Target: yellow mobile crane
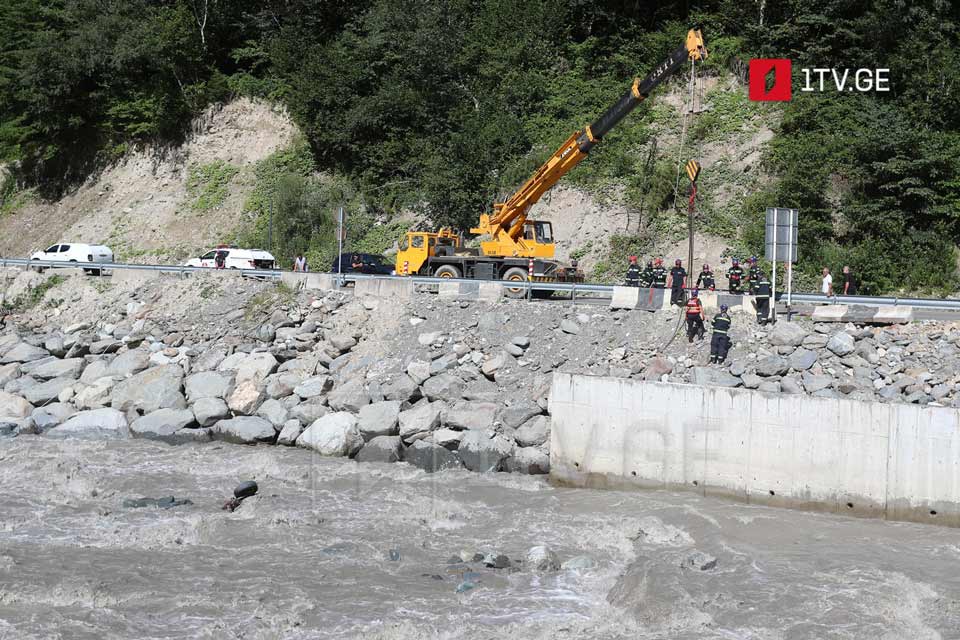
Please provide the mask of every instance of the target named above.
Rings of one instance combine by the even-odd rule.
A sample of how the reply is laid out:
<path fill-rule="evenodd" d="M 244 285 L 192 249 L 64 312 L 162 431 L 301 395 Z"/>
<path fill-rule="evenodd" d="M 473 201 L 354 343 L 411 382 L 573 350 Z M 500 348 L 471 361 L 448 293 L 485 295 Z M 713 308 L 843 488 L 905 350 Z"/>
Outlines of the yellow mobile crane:
<path fill-rule="evenodd" d="M 689 30 L 685 43 L 641 80 L 635 79 L 630 89 L 595 122 L 570 136 L 538 170 L 505 202 L 493 204 L 493 213 L 480 215 L 479 224 L 469 231 L 486 237 L 480 243 L 480 250 L 463 248 L 461 237 L 448 228 L 438 232 L 410 231 L 403 237 L 396 261 L 396 273 L 403 275 L 424 275 L 445 278 L 470 278 L 492 280 L 523 281 L 529 278 L 530 259 L 533 259 L 533 279 L 540 281 L 575 281 L 583 278 L 576 269 L 554 262 L 554 240 L 551 222 L 527 220 L 528 210 L 557 182 L 585 158 L 593 147 L 651 93 L 659 85 L 689 61 L 701 61 L 708 55 L 700 30 Z M 522 294 L 522 289 L 511 290 L 512 295 Z"/>

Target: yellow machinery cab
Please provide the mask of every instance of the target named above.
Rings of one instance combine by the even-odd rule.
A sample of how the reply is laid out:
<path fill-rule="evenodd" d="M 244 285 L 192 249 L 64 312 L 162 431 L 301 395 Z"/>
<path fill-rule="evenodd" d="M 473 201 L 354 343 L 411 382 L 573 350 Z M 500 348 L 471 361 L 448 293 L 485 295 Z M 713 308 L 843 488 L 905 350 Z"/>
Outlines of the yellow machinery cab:
<path fill-rule="evenodd" d="M 460 238 L 449 229 L 441 229 L 439 233 L 420 231 L 407 232 L 401 241 L 397 255 L 395 268 L 398 275 L 410 275 L 418 273 L 430 257 L 441 255 L 452 255 L 460 249 Z"/>

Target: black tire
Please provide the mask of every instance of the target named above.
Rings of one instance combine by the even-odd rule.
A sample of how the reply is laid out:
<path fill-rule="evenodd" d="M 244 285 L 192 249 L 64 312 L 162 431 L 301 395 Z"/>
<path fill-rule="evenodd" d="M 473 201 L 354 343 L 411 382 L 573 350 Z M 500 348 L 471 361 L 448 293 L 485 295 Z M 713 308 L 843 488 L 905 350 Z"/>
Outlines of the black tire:
<path fill-rule="evenodd" d="M 434 277 L 448 279 L 458 279 L 462 277 L 462 275 L 457 267 L 450 265 L 443 265 L 434 270 Z"/>
<path fill-rule="evenodd" d="M 528 275 L 527 271 L 519 267 L 511 267 L 504 271 L 501 279 L 505 281 L 522 282 L 527 281 Z M 513 287 L 513 288 L 505 286 L 504 291 L 506 296 L 512 298 L 522 298 L 526 297 L 526 288 Z"/>

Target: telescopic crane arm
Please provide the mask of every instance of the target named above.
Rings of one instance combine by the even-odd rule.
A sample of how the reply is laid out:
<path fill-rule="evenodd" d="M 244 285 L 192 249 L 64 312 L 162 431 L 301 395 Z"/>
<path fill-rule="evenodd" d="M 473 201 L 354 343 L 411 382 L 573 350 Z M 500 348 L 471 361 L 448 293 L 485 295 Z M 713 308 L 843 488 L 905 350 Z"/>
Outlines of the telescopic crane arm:
<path fill-rule="evenodd" d="M 554 153 L 506 202 L 493 204 L 493 214 L 481 214 L 479 226 L 470 230 L 476 234 L 489 234 L 493 240 L 480 243 L 485 255 L 520 256 L 532 256 L 533 245 L 523 237 L 523 229 L 529 208 L 540 199 L 542 195 L 585 158 L 597 143 L 635 108 L 658 86 L 683 66 L 686 61 L 702 61 L 707 55 L 700 30 L 689 30 L 684 45 L 677 49 L 642 80 L 635 79 L 630 89 L 611 107 L 595 121 L 584 129 L 573 134 Z"/>

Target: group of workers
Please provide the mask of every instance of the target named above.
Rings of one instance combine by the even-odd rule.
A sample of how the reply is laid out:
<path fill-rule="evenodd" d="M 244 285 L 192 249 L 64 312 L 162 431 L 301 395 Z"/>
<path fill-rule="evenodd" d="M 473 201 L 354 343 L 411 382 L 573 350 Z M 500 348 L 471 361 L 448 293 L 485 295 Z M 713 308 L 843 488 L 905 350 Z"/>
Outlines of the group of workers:
<path fill-rule="evenodd" d="M 630 256 L 625 282 L 626 286 L 671 289 L 671 304 L 684 307 L 687 324 L 687 334 L 688 342 L 703 338 L 705 333 L 705 314 L 698 290 L 716 291 L 715 275 L 709 265 L 704 263 L 688 299 L 684 296 L 687 286 L 687 274 L 680 259 L 675 260 L 674 267 L 667 271 L 661 258 L 648 261 L 645 268 L 640 270 L 636 256 Z M 748 267 L 746 271 L 741 267 L 738 259 L 733 257 L 731 266 L 726 272 L 729 293 L 742 296 L 746 284 L 748 294 L 755 296 L 758 324 L 769 323 L 771 284 L 759 266 L 756 256 L 748 260 Z M 731 323 L 727 304 L 721 304 L 719 312 L 713 317 L 710 358 L 710 363 L 723 363 L 730 348 L 729 331 Z"/>

